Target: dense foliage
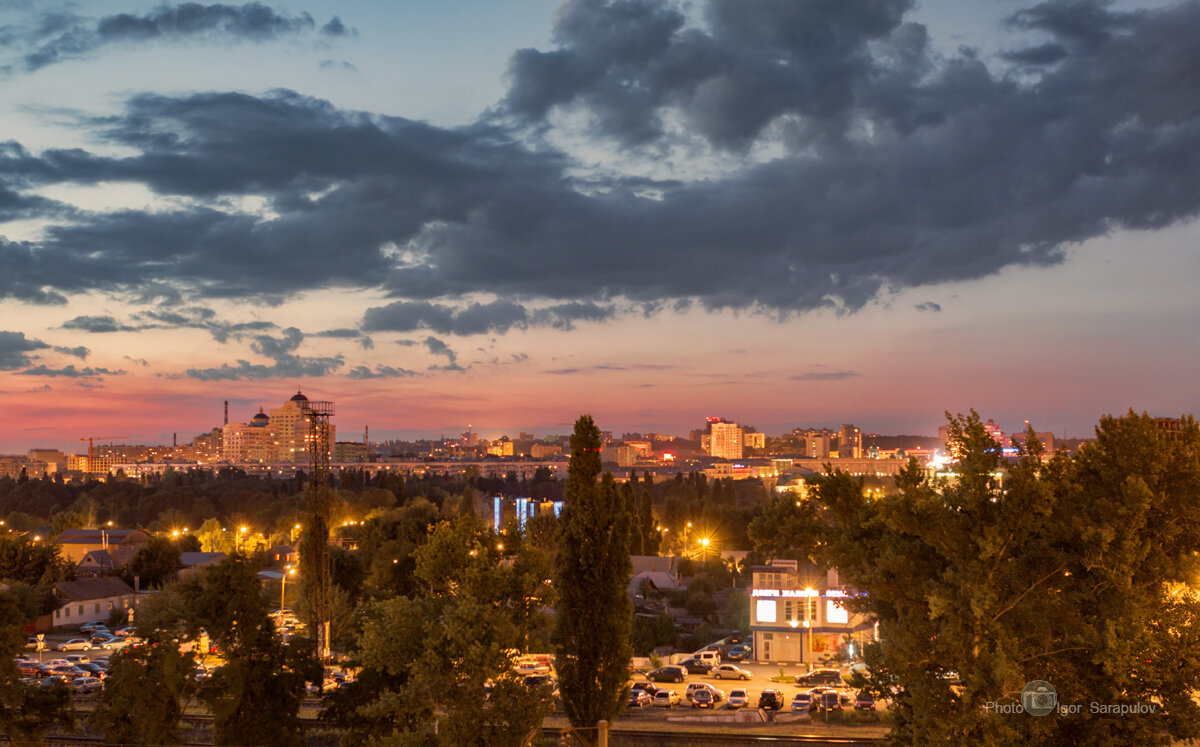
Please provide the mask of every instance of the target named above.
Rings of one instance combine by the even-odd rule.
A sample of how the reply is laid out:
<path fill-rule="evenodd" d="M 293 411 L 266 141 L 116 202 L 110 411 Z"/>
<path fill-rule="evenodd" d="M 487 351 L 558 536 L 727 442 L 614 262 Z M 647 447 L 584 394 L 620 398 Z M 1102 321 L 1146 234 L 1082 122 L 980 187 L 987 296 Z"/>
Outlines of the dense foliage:
<path fill-rule="evenodd" d="M 839 471 L 818 482 L 812 502 L 780 501 L 770 511 L 777 521 L 775 533 L 758 526 L 756 533 L 773 548 L 786 542 L 839 569 L 843 581 L 865 593 L 856 606 L 879 621 L 880 643 L 868 648 L 869 688 L 890 699 L 896 723 L 891 739 L 905 744 L 1160 744 L 1200 736 L 1200 709 L 1190 696 L 1200 685 L 1200 600 L 1193 589 L 1200 546 L 1200 429 L 1189 419 L 1175 436 L 1160 431 L 1152 419 L 1131 414 L 1102 420 L 1095 440 L 1073 456 L 1060 454 L 1044 463 L 1032 433 L 1028 434 L 1030 452 L 1001 476 L 1000 450 L 974 415 L 950 420 L 959 458 L 953 479 L 935 479 L 913 462 L 897 480 L 897 493 L 880 497 L 865 493 L 860 482 Z M 1033 680 L 1047 680 L 1057 691 L 1057 703 L 1080 710 L 1037 718 L 1021 712 L 1022 689 Z M 1152 707 L 1151 713 L 1122 714 L 1092 707 Z"/>

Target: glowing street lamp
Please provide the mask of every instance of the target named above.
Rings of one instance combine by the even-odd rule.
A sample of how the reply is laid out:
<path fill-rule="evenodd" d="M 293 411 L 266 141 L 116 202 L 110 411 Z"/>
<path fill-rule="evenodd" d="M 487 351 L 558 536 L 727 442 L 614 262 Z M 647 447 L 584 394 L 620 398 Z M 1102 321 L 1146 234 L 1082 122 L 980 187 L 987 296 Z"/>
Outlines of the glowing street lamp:
<path fill-rule="evenodd" d="M 285 600 L 286 594 L 285 594 L 287 578 L 296 574 L 296 569 L 289 565 L 285 567 L 285 571 L 281 576 L 281 598 L 280 609 L 286 608 Z"/>

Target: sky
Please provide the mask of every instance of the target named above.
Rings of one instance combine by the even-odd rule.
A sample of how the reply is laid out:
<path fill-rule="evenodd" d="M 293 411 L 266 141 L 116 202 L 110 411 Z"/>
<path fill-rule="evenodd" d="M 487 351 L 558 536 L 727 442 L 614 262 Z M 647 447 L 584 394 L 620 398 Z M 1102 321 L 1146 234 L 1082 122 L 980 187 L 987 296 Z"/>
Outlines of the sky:
<path fill-rule="evenodd" d="M 0 453 L 50 446 L 79 452 L 81 437 L 126 443 L 181 443 L 222 423 L 224 400 L 237 423 L 295 393 L 336 402 L 339 440 L 455 435 L 471 427 L 485 436 L 564 433 L 586 411 L 606 430 L 684 434 L 717 415 L 775 435 L 799 426 L 858 425 L 868 432 L 934 434 L 947 413 L 976 411 L 1012 432 L 1025 421 L 1061 436 L 1088 436 L 1100 416 L 1132 409 L 1170 417 L 1196 411 L 1200 258 L 1200 2 L 1055 0 L 795 0 L 326 2 L 219 4 L 100 0 L 68 4 L 0 0 Z"/>

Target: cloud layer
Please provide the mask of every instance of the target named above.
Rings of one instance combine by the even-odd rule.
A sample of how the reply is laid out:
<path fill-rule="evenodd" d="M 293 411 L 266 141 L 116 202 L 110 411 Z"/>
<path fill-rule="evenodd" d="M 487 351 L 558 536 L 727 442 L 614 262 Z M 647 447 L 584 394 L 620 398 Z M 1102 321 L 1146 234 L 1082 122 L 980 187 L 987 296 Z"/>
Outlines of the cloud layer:
<path fill-rule="evenodd" d="M 50 224 L 37 240 L 0 242 L 0 297 L 50 304 L 82 291 L 177 297 L 190 312 L 154 306 L 125 323 L 106 316 L 78 317 L 66 326 L 95 333 L 169 325 L 207 329 L 218 341 L 270 331 L 275 326 L 225 327 L 203 314 L 205 298 L 278 299 L 329 287 L 382 290 L 390 300 L 364 310 L 360 333 L 425 331 L 439 335 L 497 334 L 537 326 L 556 327 L 693 304 L 785 314 L 823 308 L 852 311 L 897 289 L 984 277 L 1009 266 L 1058 263 L 1066 246 L 1122 228 L 1155 228 L 1194 218 L 1200 205 L 1196 176 L 1200 163 L 1200 4 L 1188 1 L 1162 10 L 1119 13 L 1100 2 L 1053 0 L 1013 13 L 1011 49 L 991 67 L 967 51 L 945 58 L 931 47 L 926 29 L 905 19 L 911 0 L 763 2 L 708 0 L 692 18 L 681 4 L 627 1 L 569 0 L 555 17 L 554 48 L 514 53 L 508 95 L 476 123 L 453 129 L 342 108 L 290 91 L 131 96 L 119 116 L 78 121 L 88 135 L 132 154 L 119 157 L 81 149 L 32 151 L 15 141 L 0 146 L 0 210 L 12 218 L 39 216 Z M 112 41 L 212 33 L 255 40 L 316 28 L 313 20 L 255 5 L 165 6 L 146 15 L 103 18 L 76 43 L 77 19 L 45 45 L 57 58 Z M 542 137 L 574 117 L 586 122 L 586 133 L 648 161 L 685 146 L 722 169 L 702 178 L 676 166 L 674 178 L 660 180 L 596 169 Z M 179 201 L 174 209 L 83 212 L 38 199 L 35 188 L 131 181 Z M 272 364 L 238 363 L 187 372 L 197 378 L 317 375 L 344 367 L 340 357 L 303 358 L 288 335 L 254 337 L 256 349 Z M 229 208 L 244 196 L 262 199 L 262 213 Z M 403 369 L 355 368 L 358 376 L 408 375 Z M 325 34 L 348 34 L 341 22 L 321 27 Z"/>

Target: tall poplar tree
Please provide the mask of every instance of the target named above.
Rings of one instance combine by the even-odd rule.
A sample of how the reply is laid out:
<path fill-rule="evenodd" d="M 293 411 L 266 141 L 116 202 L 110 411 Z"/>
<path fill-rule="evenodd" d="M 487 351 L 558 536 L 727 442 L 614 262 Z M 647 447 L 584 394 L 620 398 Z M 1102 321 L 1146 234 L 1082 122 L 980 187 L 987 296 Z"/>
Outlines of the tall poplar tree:
<path fill-rule="evenodd" d="M 565 505 L 560 521 L 555 584 L 559 595 L 555 632 L 556 662 L 564 711 L 575 727 L 593 727 L 602 719 L 611 720 L 620 712 L 627 694 L 628 667 L 632 654 L 630 640 L 633 608 L 627 591 L 632 571 L 629 548 L 633 519 L 629 506 L 609 472 L 601 476 L 601 434 L 590 415 L 583 415 L 577 420 L 571 440 L 571 455 L 565 487 Z"/>

